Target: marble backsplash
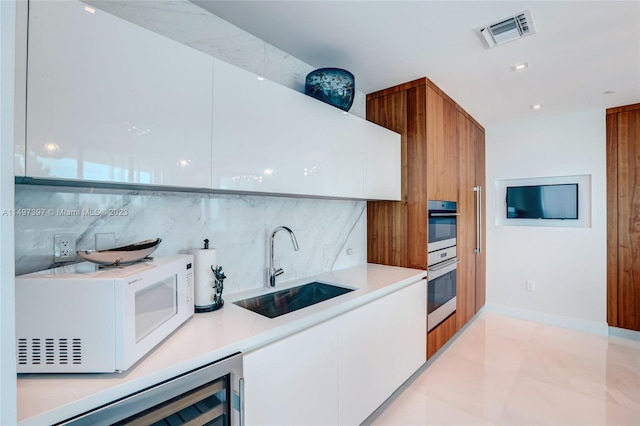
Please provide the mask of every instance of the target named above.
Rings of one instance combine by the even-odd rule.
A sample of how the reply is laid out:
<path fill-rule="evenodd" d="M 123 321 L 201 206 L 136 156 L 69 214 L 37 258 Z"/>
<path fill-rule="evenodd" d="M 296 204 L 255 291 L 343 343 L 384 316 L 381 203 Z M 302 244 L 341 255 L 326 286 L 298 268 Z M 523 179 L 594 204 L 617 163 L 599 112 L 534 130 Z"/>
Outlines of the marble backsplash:
<path fill-rule="evenodd" d="M 275 262 L 286 272 L 278 278 L 279 282 L 366 263 L 366 201 L 354 201 L 292 198 L 244 195 L 234 195 L 42 186 L 36 185 L 16 185 L 15 201 L 16 209 L 47 209 L 43 216 L 15 216 L 15 250 L 17 275 L 48 268 L 53 262 L 53 248 L 54 234 L 75 233 L 77 250 L 95 249 L 95 233 L 114 233 L 116 246 L 123 245 L 159 237 L 163 240 L 153 256 L 165 256 L 181 253 L 190 253 L 193 248 L 201 248 L 203 239 L 208 238 L 211 246 L 218 249 L 218 263 L 226 272 L 225 293 L 229 293 L 266 286 L 266 270 L 269 259 L 269 237 L 274 228 L 280 225 L 288 226 L 294 231 L 301 249 L 294 252 L 288 235 L 279 232 L 276 237 L 275 250 Z M 82 209 L 93 210 L 122 209 L 123 216 L 90 216 L 82 213 Z"/>

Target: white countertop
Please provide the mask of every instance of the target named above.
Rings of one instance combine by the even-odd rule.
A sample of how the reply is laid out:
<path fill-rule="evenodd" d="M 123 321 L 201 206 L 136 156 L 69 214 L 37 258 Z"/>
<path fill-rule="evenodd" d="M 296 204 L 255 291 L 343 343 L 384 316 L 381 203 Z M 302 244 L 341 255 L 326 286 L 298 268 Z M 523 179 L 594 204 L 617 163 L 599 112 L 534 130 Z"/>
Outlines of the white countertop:
<path fill-rule="evenodd" d="M 22 374 L 17 377 L 17 400 L 18 419 L 21 424 L 50 424 L 64 420 L 207 364 L 237 352 L 247 352 L 355 308 L 412 284 L 426 276 L 426 271 L 373 264 L 367 264 L 277 284 L 275 289 L 260 288 L 240 293 L 224 295 L 225 305 L 218 311 L 196 314 L 134 366 L 124 373 L 98 374 Z M 350 287 L 356 290 L 326 301 L 271 319 L 233 304 L 234 301 L 298 285 L 316 280 Z"/>

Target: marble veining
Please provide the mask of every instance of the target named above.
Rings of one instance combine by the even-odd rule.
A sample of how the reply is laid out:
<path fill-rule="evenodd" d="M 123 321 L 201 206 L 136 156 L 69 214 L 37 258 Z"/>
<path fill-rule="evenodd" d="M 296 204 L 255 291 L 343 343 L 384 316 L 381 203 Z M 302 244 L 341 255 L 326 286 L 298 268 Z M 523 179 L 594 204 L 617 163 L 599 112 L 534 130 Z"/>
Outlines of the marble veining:
<path fill-rule="evenodd" d="M 304 62 L 213 14 L 186 0 L 159 1 L 155 0 L 144 1 L 134 0 L 85 0 L 84 2 L 104 11 L 220 59 L 300 92 L 304 92 L 305 76 L 316 68 L 331 66 L 338 66 L 341 64 L 317 64 L 313 66 Z M 353 105 L 349 112 L 364 119 L 366 98 L 362 92 L 356 90 Z M 356 89 L 359 77 L 356 75 Z"/>
<path fill-rule="evenodd" d="M 327 200 L 245 195 L 231 195 L 172 192 L 16 185 L 15 208 L 47 209 L 44 216 L 16 216 L 15 221 L 16 275 L 48 268 L 52 265 L 54 233 L 74 233 L 78 250 L 95 249 L 95 233 L 115 233 L 116 247 L 160 236 L 163 240 L 154 256 L 165 256 L 181 253 L 190 253 L 193 248 L 201 248 L 204 237 L 210 240 L 210 247 L 218 248 L 218 261 L 226 273 L 225 294 L 265 286 L 269 252 L 269 237 L 274 228 L 280 225 L 288 226 L 295 232 L 301 249 L 296 253 L 283 235 L 277 234 L 275 248 L 275 261 L 286 273 L 278 278 L 281 283 L 311 275 L 366 263 L 366 201 Z M 120 216 L 109 216 L 109 209 L 120 212 Z M 97 210 L 106 211 L 106 215 L 89 215 Z"/>

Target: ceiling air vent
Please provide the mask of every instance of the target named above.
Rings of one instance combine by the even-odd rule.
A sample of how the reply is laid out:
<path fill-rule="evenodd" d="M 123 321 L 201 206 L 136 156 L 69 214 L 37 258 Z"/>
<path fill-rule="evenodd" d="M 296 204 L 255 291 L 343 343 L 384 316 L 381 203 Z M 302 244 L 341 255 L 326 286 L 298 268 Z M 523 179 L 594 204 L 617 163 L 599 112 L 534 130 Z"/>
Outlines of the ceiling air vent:
<path fill-rule="evenodd" d="M 523 12 L 482 28 L 478 30 L 489 49 L 505 43 L 530 35 L 535 34 L 535 30 L 530 10 L 527 10 Z"/>

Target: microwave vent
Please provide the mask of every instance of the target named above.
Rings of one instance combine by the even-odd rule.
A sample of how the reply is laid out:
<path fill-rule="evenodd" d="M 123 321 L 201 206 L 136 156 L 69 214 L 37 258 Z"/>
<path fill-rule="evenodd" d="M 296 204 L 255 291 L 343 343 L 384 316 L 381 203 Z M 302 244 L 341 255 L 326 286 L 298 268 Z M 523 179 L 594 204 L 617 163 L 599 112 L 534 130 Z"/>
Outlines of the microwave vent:
<path fill-rule="evenodd" d="M 78 338 L 18 338 L 17 359 L 19 365 L 78 365 L 82 364 L 82 339 Z"/>
<path fill-rule="evenodd" d="M 527 10 L 520 13 L 501 20 L 497 22 L 481 28 L 478 31 L 484 41 L 487 48 L 492 48 L 505 43 L 512 41 L 534 34 L 536 32 L 530 10 Z"/>

